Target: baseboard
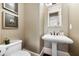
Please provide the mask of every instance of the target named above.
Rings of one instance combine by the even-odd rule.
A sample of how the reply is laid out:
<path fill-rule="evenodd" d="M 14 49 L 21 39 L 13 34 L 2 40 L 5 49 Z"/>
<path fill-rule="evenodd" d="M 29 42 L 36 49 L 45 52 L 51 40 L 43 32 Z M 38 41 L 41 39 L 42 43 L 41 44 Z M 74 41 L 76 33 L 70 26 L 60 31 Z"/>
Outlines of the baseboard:
<path fill-rule="evenodd" d="M 51 52 L 53 51 L 49 48 L 45 47 L 43 47 L 42 52 L 41 50 L 40 56 L 43 56 L 44 53 L 51 55 L 53 54 Z"/>
<path fill-rule="evenodd" d="M 44 48 L 43 48 L 40 54 L 40 56 L 43 56 L 44 50 Z"/>
<path fill-rule="evenodd" d="M 41 56 L 43 56 L 44 53 L 51 55 L 52 55 L 52 49 L 50 48 L 44 47 L 41 52 L 40 55 Z M 57 52 L 58 56 L 69 56 L 71 55 L 67 52 L 62 51 L 58 50 Z"/>
<path fill-rule="evenodd" d="M 40 54 L 33 52 L 29 50 L 23 49 L 24 50 L 29 51 L 27 52 L 31 53 L 31 56 L 40 56 Z"/>

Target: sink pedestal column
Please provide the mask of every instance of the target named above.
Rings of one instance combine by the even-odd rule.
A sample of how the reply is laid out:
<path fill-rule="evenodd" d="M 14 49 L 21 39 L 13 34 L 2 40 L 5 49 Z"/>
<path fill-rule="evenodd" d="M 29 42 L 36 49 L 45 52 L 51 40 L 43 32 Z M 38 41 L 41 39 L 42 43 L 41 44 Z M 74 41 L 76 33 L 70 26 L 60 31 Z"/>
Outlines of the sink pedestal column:
<path fill-rule="evenodd" d="M 52 56 L 57 56 L 57 43 L 52 42 Z"/>

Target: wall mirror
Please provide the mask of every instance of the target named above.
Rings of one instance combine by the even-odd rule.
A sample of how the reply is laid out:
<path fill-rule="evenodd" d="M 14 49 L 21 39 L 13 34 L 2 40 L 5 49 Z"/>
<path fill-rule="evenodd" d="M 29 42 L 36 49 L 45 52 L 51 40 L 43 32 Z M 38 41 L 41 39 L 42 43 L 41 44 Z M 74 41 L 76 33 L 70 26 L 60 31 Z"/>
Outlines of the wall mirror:
<path fill-rule="evenodd" d="M 57 8 L 53 7 L 55 8 L 51 8 L 48 12 L 48 27 L 61 27 L 61 25 L 62 21 L 61 23 L 62 17 L 61 12 L 61 8 L 55 7 Z"/>

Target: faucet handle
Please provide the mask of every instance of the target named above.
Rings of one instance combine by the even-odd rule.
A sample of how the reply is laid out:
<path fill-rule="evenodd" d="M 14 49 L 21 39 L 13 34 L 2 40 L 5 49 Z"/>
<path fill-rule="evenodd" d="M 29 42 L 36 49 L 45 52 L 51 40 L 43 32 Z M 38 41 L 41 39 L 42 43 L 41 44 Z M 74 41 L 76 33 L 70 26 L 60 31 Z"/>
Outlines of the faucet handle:
<path fill-rule="evenodd" d="M 52 32 L 49 33 L 52 35 Z"/>
<path fill-rule="evenodd" d="M 54 30 L 53 35 L 56 35 L 55 31 Z"/>
<path fill-rule="evenodd" d="M 56 33 L 56 35 L 59 35 L 59 33 Z"/>

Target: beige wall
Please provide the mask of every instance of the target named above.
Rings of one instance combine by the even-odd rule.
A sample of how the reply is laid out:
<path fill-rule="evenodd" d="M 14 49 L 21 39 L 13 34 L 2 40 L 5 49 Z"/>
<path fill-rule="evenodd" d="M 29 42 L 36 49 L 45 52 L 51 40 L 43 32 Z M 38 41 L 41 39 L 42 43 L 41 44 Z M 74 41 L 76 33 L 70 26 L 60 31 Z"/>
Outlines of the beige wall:
<path fill-rule="evenodd" d="M 18 38 L 23 40 L 24 38 L 24 4 L 19 4 L 18 14 L 19 15 L 18 22 L 19 26 L 18 29 L 2 29 L 2 11 L 3 11 L 13 14 L 13 13 L 7 11 L 3 9 L 2 8 L 2 4 L 0 4 L 0 42 L 2 42 L 6 37 L 10 39 L 16 38 L 14 39 Z M 14 14 L 14 15 L 15 15 L 15 14 Z M 17 16 L 17 15 L 16 15 L 16 16 Z"/>
<path fill-rule="evenodd" d="M 24 15 L 25 15 L 25 48 L 28 49 L 34 52 L 36 52 L 36 53 L 40 53 L 40 50 L 41 50 L 41 45 L 42 43 L 40 38 L 41 38 L 41 36 L 43 34 L 43 23 L 42 22 L 44 21 L 42 20 L 44 18 L 42 17 L 43 14 L 42 14 L 43 12 L 42 12 L 42 7 L 40 6 L 40 4 L 36 3 L 37 4 L 29 3 L 29 4 L 28 3 L 23 5 L 25 5 L 25 8 L 24 9 L 25 9 L 25 14 Z M 40 7 L 41 7 L 41 8 Z M 40 10 L 41 10 L 41 11 Z M 41 14 L 41 15 L 40 15 Z"/>
<path fill-rule="evenodd" d="M 2 18 L 1 20 L 2 14 L 1 16 L 2 8 L 1 3 L 0 5 L 0 43 L 2 43 L 2 33 L 1 29 L 2 30 L 1 28 L 2 26 L 1 22 Z"/>
<path fill-rule="evenodd" d="M 75 42 L 71 45 L 70 46 L 70 50 L 69 51 L 71 55 L 73 55 L 77 56 L 75 55 L 79 56 L 79 4 L 69 4 L 69 23 L 72 24 L 72 28 L 73 29 L 69 30 L 69 35 L 73 40 Z"/>

